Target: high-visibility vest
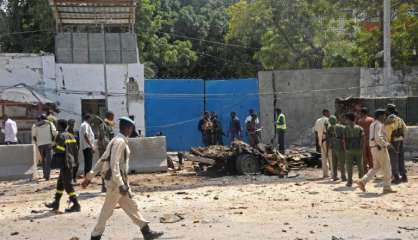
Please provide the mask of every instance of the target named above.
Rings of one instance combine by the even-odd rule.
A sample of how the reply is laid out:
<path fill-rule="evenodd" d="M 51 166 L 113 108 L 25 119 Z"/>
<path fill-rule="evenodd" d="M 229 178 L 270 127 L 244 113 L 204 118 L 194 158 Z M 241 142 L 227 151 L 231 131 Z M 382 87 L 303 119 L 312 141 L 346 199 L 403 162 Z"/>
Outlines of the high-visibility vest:
<path fill-rule="evenodd" d="M 287 129 L 286 122 L 286 118 L 284 114 L 282 113 L 281 113 L 277 116 L 276 129 L 280 129 L 285 130 Z M 283 122 L 281 125 L 280 120 L 282 117 L 283 121 L 281 122 Z"/>

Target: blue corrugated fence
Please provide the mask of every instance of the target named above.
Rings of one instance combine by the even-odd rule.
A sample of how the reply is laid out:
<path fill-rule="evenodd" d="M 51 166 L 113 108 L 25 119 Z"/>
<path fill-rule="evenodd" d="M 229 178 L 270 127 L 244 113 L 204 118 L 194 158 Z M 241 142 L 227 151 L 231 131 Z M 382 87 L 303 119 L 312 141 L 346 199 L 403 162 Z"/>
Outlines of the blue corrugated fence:
<path fill-rule="evenodd" d="M 197 129 L 198 122 L 205 110 L 216 112 L 221 120 L 226 134 L 229 127 L 229 118 L 230 112 L 235 111 L 238 115 L 244 129 L 244 121 L 250 108 L 259 112 L 258 84 L 256 79 L 216 80 L 184 79 L 179 80 L 175 79 L 145 80 L 145 112 L 146 130 L 147 136 L 155 136 L 158 132 L 162 132 L 167 138 L 167 146 L 169 151 L 181 151 L 188 150 L 192 147 L 201 145 L 201 137 Z M 224 143 L 229 143 L 225 136 Z"/>

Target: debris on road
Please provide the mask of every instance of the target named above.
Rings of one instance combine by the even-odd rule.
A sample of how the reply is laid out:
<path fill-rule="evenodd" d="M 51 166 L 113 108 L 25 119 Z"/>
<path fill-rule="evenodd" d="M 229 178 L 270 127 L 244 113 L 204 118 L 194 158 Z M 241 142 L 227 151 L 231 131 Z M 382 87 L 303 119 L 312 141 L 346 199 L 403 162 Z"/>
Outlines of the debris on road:
<path fill-rule="evenodd" d="M 183 215 L 178 213 L 173 213 L 175 214 L 167 214 L 163 215 L 160 219 L 160 223 L 176 223 L 181 221 L 184 220 L 184 216 Z"/>
<path fill-rule="evenodd" d="M 260 143 L 256 149 L 241 141 L 234 141 L 230 147 L 224 146 L 213 146 L 192 148 L 189 153 L 184 154 L 186 159 L 197 164 L 196 169 L 199 171 L 203 171 L 209 168 L 219 171 L 224 171 L 228 174 L 241 174 L 241 175 L 261 173 L 268 175 L 276 175 L 280 177 L 288 176 L 289 170 L 300 170 L 311 164 L 312 166 L 312 162 L 317 162 L 320 156 L 315 153 L 315 151 L 305 148 L 292 148 L 286 154 L 282 154 L 272 147 Z"/>

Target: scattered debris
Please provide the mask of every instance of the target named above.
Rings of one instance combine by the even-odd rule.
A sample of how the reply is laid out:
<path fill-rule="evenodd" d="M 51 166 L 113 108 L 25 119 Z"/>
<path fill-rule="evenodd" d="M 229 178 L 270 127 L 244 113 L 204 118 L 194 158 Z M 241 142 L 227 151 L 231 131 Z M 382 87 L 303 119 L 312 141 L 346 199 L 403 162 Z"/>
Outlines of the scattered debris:
<path fill-rule="evenodd" d="M 401 226 L 397 228 L 408 231 L 418 231 L 418 227 L 405 226 Z"/>
<path fill-rule="evenodd" d="M 240 174 L 250 174 L 263 173 L 267 175 L 276 175 L 280 177 L 288 176 L 289 170 L 300 170 L 308 165 L 309 160 L 315 159 L 318 160 L 320 156 L 315 153 L 315 151 L 307 148 L 293 148 L 289 150 L 287 154 L 282 154 L 272 147 L 267 145 L 261 144 L 254 148 L 241 141 L 234 141 L 230 147 L 222 146 L 213 146 L 193 148 L 185 156 L 188 160 L 197 163 L 199 166 L 194 168 L 203 171 L 205 166 L 215 170 L 223 170 L 227 173 Z"/>
<path fill-rule="evenodd" d="M 173 213 L 175 214 L 167 214 L 163 215 L 160 219 L 160 223 L 174 223 L 179 222 L 183 220 L 184 220 L 184 216 L 183 215 L 178 213 Z"/>
<path fill-rule="evenodd" d="M 13 232 L 9 235 L 14 236 L 16 236 L 20 233 L 18 232 Z"/>

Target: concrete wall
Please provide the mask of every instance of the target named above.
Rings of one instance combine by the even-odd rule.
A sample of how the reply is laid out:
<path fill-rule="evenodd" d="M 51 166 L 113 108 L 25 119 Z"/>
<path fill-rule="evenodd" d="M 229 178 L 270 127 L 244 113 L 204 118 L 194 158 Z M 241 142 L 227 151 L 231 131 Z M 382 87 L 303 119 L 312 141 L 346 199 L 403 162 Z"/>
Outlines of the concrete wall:
<path fill-rule="evenodd" d="M 0 146 L 0 180 L 21 179 L 32 179 L 36 171 L 36 154 L 34 145 L 30 144 L 25 145 L 14 145 L 6 146 L 4 145 Z"/>
<path fill-rule="evenodd" d="M 132 63 L 137 63 L 137 39 L 135 33 L 106 33 L 104 38 L 102 33 L 68 33 L 57 33 L 55 37 L 55 50 L 57 63 L 103 63 L 103 52 L 106 45 L 106 62 L 111 64 Z M 103 42 L 105 38 L 107 42 Z"/>
<path fill-rule="evenodd" d="M 361 86 L 360 96 L 365 98 L 386 97 L 403 97 L 412 96 L 413 92 L 409 85 L 413 82 L 418 83 L 418 68 L 414 70 L 412 68 L 410 73 L 399 71 L 393 72 L 391 79 L 385 82 L 383 78 L 383 69 L 378 69 L 362 68 L 360 75 L 360 88 Z"/>
<path fill-rule="evenodd" d="M 56 69 L 57 75 L 56 80 L 57 88 L 62 89 L 65 84 L 66 93 L 60 93 L 57 99 L 60 105 L 60 109 L 63 109 L 59 117 L 68 118 L 72 118 L 77 120 L 77 125 L 80 124 L 81 116 L 81 99 L 104 99 L 104 95 L 99 92 L 104 92 L 104 84 L 103 65 L 99 64 L 56 64 Z M 111 95 L 109 98 L 109 109 L 115 113 L 116 117 L 124 116 L 128 115 L 127 99 L 126 94 L 127 93 L 126 84 L 129 78 L 132 77 L 137 81 L 139 87 L 139 91 L 143 93 L 144 85 L 143 65 L 139 64 L 109 64 L 107 67 L 108 91 Z M 144 107 L 144 100 L 139 98 L 135 101 L 130 101 L 131 107 L 129 108 L 130 114 L 135 116 L 135 120 L 138 128 L 145 132 Z M 79 91 L 91 91 L 91 94 L 72 94 L 67 92 L 72 90 Z"/>
<path fill-rule="evenodd" d="M 287 123 L 288 129 L 286 137 L 287 144 L 313 144 L 314 140 L 312 130 L 315 120 L 321 116 L 321 111 L 325 108 L 335 112 L 335 99 L 339 97 L 360 97 L 360 68 L 340 68 L 338 69 L 323 69 L 301 70 L 271 71 L 260 72 L 258 76 L 259 82 L 260 100 L 261 122 L 264 129 L 262 136 L 263 143 L 270 143 L 274 136 L 274 108 L 281 108 L 287 116 Z M 274 100 L 273 80 L 276 88 L 277 103 L 274 107 Z"/>
<path fill-rule="evenodd" d="M 418 126 L 409 126 L 407 135 L 405 138 L 404 143 L 405 157 L 406 159 L 417 158 L 418 156 Z"/>

